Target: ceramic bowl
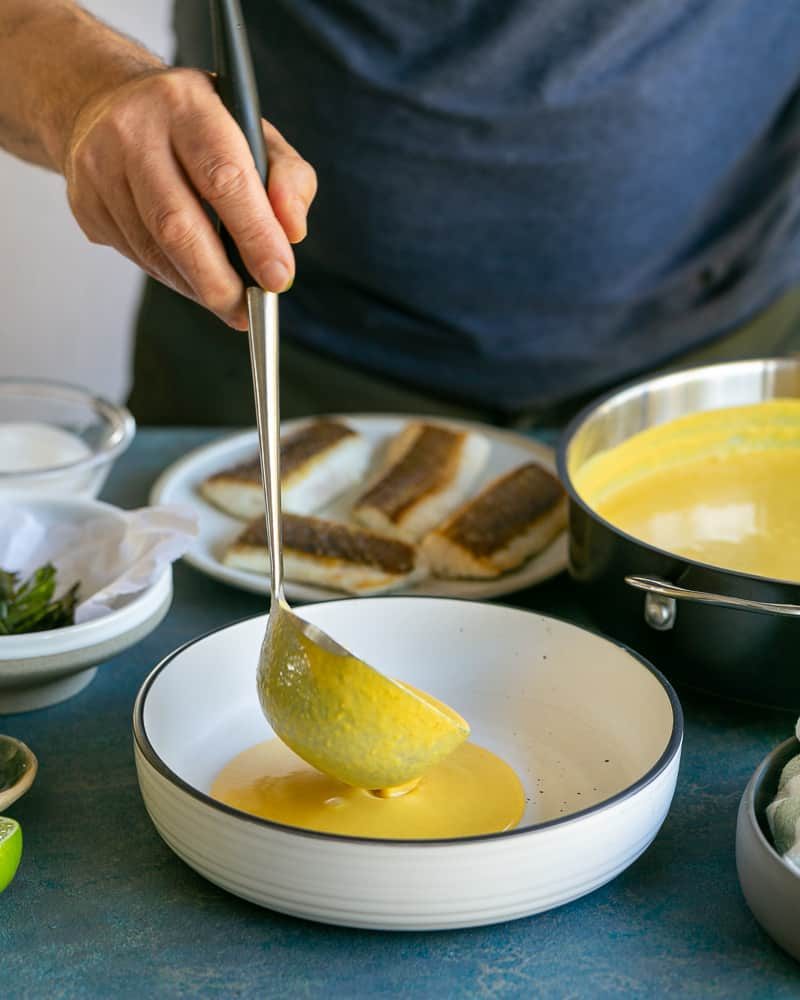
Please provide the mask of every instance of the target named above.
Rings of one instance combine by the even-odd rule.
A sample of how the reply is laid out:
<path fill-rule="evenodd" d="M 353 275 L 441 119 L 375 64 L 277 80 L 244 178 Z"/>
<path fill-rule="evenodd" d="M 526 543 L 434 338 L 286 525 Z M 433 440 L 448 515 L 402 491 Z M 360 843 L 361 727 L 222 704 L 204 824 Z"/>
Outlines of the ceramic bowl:
<path fill-rule="evenodd" d="M 229 626 L 185 645 L 163 660 L 144 682 L 134 708 L 135 757 L 143 801 L 159 833 L 174 852 L 206 878 L 241 897 L 282 912 L 334 924 L 381 929 L 435 929 L 487 924 L 529 915 L 574 900 L 614 878 L 648 847 L 666 816 L 674 792 L 682 741 L 682 714 L 674 691 L 656 670 L 628 649 L 568 623 L 507 607 L 441 598 L 379 596 L 303 606 L 302 614 L 379 669 L 442 698 L 470 721 L 474 741 L 497 753 L 515 769 L 526 790 L 527 805 L 520 827 L 505 833 L 452 840 L 390 841 L 314 833 L 249 816 L 208 797 L 213 777 L 234 754 L 273 735 L 261 713 L 255 693 L 255 669 L 266 620 L 263 616 Z"/>
<path fill-rule="evenodd" d="M 800 873 L 782 859 L 773 846 L 765 810 L 775 796 L 781 771 L 790 758 L 800 753 L 800 743 L 793 737 L 780 745 L 762 761 L 750 780 L 741 799 L 737 822 L 736 845 L 736 860 L 738 876 L 743 893 L 754 916 L 770 936 L 793 957 L 800 960 Z"/>
<path fill-rule="evenodd" d="M 79 438 L 87 451 L 85 457 L 55 466 L 33 470 L 0 472 L 0 495 L 18 491 L 91 497 L 98 495 L 115 461 L 129 446 L 135 436 L 135 420 L 126 408 L 113 404 L 81 387 L 49 380 L 21 378 L 2 378 L 0 382 L 0 427 L 10 423 L 41 423 L 67 432 Z"/>
<path fill-rule="evenodd" d="M 0 733 L 0 813 L 22 796 L 31 787 L 38 770 L 38 761 L 32 751 L 18 739 Z"/>
<path fill-rule="evenodd" d="M 92 681 L 99 665 L 138 642 L 153 630 L 166 615 L 172 600 L 172 569 L 168 566 L 159 579 L 123 606 L 91 621 L 41 632 L 0 636 L 0 714 L 28 711 L 57 703 L 75 695 Z M 98 501 L 73 498 L 28 497 L 24 505 L 44 524 L 80 524 L 91 517 L 118 524 L 124 520 L 124 511 Z"/>

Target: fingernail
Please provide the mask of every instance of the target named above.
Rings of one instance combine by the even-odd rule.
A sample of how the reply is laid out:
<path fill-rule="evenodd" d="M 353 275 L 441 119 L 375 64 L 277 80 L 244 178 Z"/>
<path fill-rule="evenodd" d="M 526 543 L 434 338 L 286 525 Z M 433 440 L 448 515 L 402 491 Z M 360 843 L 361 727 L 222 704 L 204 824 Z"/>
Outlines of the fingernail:
<path fill-rule="evenodd" d="M 279 261 L 274 261 L 265 268 L 265 287 L 269 290 L 277 292 L 285 290 L 291 283 L 291 278 L 289 270 L 286 265 Z"/>

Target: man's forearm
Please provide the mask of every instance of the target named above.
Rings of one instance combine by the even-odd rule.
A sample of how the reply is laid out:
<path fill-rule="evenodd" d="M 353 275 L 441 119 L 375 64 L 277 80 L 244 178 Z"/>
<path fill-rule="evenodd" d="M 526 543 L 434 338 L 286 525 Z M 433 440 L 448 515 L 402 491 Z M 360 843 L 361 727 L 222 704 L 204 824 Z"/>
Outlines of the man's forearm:
<path fill-rule="evenodd" d="M 0 147 L 28 161 L 59 171 L 63 169 L 65 146 L 78 112 L 94 94 L 148 72 L 162 69 L 163 63 L 143 47 L 108 28 L 69 0 L 0 0 Z"/>

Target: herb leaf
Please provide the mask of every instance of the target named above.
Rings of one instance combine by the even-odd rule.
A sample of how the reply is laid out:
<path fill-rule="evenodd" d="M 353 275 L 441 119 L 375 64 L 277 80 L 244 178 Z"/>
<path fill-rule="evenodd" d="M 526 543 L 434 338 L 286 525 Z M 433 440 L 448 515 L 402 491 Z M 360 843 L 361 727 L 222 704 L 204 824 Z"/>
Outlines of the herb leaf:
<path fill-rule="evenodd" d="M 48 563 L 37 569 L 27 580 L 20 582 L 20 574 L 0 570 L 0 635 L 18 634 L 53 629 L 73 624 L 75 607 L 78 601 L 79 583 L 73 584 L 59 600 L 53 600 L 56 587 L 56 571 L 54 566 Z"/>

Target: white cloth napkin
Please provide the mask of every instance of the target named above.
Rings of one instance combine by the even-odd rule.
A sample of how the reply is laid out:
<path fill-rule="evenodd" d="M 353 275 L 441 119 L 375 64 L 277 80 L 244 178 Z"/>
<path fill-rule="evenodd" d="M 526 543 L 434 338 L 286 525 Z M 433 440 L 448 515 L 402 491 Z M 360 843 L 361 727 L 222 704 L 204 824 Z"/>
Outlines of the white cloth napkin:
<path fill-rule="evenodd" d="M 99 515 L 79 524 L 59 522 L 49 509 L 27 508 L 23 505 L 0 505 L 0 568 L 27 576 L 43 564 L 51 562 L 57 569 L 57 596 L 67 590 L 75 581 L 80 581 L 79 602 L 75 614 L 75 624 L 95 619 L 123 606 L 160 578 L 165 568 L 180 557 L 191 545 L 198 532 L 197 516 L 189 507 L 175 505 L 145 508 L 122 512 L 122 521 Z"/>

